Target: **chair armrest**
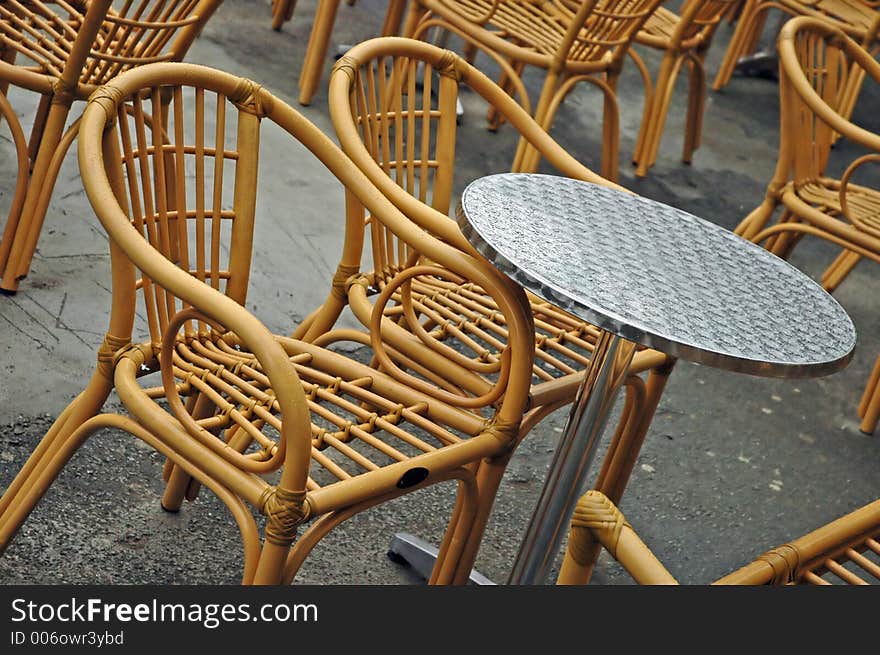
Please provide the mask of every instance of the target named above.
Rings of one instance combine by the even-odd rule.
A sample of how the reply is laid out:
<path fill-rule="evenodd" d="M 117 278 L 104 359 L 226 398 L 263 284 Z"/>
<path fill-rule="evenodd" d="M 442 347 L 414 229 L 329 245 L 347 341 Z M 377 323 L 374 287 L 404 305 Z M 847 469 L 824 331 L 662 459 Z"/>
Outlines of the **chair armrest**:
<path fill-rule="evenodd" d="M 235 333 L 248 347 L 272 383 L 283 420 L 283 428 L 277 455 L 284 458 L 284 468 L 280 485 L 286 489 L 305 490 L 311 451 L 311 425 L 307 402 L 296 371 L 284 350 L 271 333 L 256 317 L 235 301 L 184 271 L 151 246 L 133 226 L 129 218 L 120 206 L 104 166 L 105 153 L 117 148 L 112 129 L 105 129 L 115 112 L 115 99 L 97 96 L 91 99 L 82 117 L 81 133 L 94 135 L 104 133 L 105 139 L 80 138 L 78 153 L 80 170 L 90 172 L 83 176 L 83 184 L 91 204 L 114 245 L 155 284 L 169 292 L 218 325 Z"/>
<path fill-rule="evenodd" d="M 854 225 L 858 228 L 880 239 L 880 229 L 875 225 L 865 222 L 858 214 L 850 212 L 847 196 L 848 196 L 849 183 L 852 175 L 860 166 L 869 162 L 876 163 L 880 162 L 880 154 L 875 153 L 871 153 L 862 156 L 853 161 L 846 169 L 840 180 L 839 199 L 842 214 Z"/>

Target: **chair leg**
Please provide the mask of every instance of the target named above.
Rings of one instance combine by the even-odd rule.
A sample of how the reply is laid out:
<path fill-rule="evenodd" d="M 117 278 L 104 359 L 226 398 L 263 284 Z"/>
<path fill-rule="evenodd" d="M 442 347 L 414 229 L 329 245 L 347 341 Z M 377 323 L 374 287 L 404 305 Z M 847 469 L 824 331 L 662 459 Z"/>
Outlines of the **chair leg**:
<path fill-rule="evenodd" d="M 675 363 L 671 362 L 650 371 L 647 383 L 641 383 L 641 378 L 632 375 L 627 384 L 627 406 L 632 402 L 631 414 L 618 428 L 606 453 L 601 470 L 595 481 L 593 493 L 599 493 L 616 504 L 620 502 L 651 424 L 662 394 Z M 602 546 L 588 531 L 574 538 L 580 540 L 574 547 L 570 545 L 558 578 L 558 584 L 588 584 Z M 573 538 L 577 531 L 573 525 L 572 530 Z"/>
<path fill-rule="evenodd" d="M 284 566 L 281 580 L 281 584 L 291 584 L 302 565 L 313 550 L 324 537 L 343 522 L 372 507 L 401 496 L 407 492 L 396 491 L 369 499 L 336 511 L 325 514 L 313 522 L 292 545 Z M 473 467 L 463 467 L 455 471 L 450 471 L 435 479 L 432 484 L 457 480 L 459 484 L 459 493 L 435 565 L 434 576 L 451 561 L 452 555 L 449 548 L 452 532 L 461 528 L 466 535 L 463 526 L 469 525 L 475 515 L 472 509 L 476 504 L 476 488 Z"/>
<path fill-rule="evenodd" d="M 597 86 L 603 92 L 603 129 L 602 176 L 614 182 L 617 182 L 618 166 L 619 132 L 619 111 L 616 98 L 615 88 L 619 72 L 609 72 L 604 80 L 591 75 L 581 75 L 561 77 L 550 71 L 545 81 L 534 117 L 536 122 L 546 131 L 550 131 L 555 115 L 564 99 L 579 82 L 587 82 Z M 519 142 L 512 170 L 518 172 L 535 172 L 540 161 L 540 153 L 522 137 Z"/>
<path fill-rule="evenodd" d="M 65 156 L 76 136 L 76 122 L 65 134 L 63 130 L 69 111 L 69 106 L 62 104 L 52 104 L 39 147 L 36 160 L 29 181 L 16 231 L 10 247 L 8 260 L 1 274 L 0 289 L 6 293 L 16 293 L 20 279 L 26 276 L 30 267 L 57 177 Z"/>
<path fill-rule="evenodd" d="M 637 165 L 644 155 L 644 148 L 650 116 L 653 110 L 654 88 L 650 73 L 640 55 L 631 48 L 627 52 L 638 68 L 643 84 L 644 93 L 642 117 L 631 161 L 632 165 Z"/>
<path fill-rule="evenodd" d="M 758 10 L 759 0 L 745 0 L 734 31 L 713 82 L 713 90 L 718 91 L 729 82 L 738 60 L 747 50 L 749 43 L 754 42 L 759 23 Z"/>
<path fill-rule="evenodd" d="M 84 428 L 99 412 L 111 390 L 111 383 L 99 371 L 93 377 L 89 385 L 59 416 L 23 466 L 0 500 L 0 554 L 4 551 L 22 524 L 63 467 L 79 446 L 99 425 L 89 428 Z"/>
<path fill-rule="evenodd" d="M 733 232 L 747 240 L 752 240 L 762 231 L 777 208 L 778 202 L 775 195 L 768 193 L 762 203 L 745 217 L 738 225 Z"/>
<path fill-rule="evenodd" d="M 803 238 L 803 233 L 791 231 L 785 231 L 775 235 L 768 239 L 764 247 L 778 257 L 784 259 L 788 259 L 795 246 Z M 800 221 L 792 213 L 786 210 L 779 219 L 779 223 L 784 223 L 790 221 Z"/>
<path fill-rule="evenodd" d="M 553 115 L 550 111 L 555 95 L 559 93 L 559 74 L 548 70 L 541 90 L 533 117 L 536 122 L 549 132 L 549 126 L 552 122 Z M 531 166 L 531 161 L 535 158 L 532 152 L 534 150 L 524 138 L 520 137 L 511 170 L 519 172 L 535 172 Z"/>
<path fill-rule="evenodd" d="M 669 106 L 674 90 L 675 81 L 682 62 L 681 56 L 667 51 L 662 61 L 654 87 L 653 99 L 647 119 L 643 118 L 647 123 L 645 134 L 637 164 L 636 175 L 643 178 L 649 169 L 655 162 Z"/>
<path fill-rule="evenodd" d="M 15 189 L 3 233 L 0 239 L 0 278 L 8 262 L 12 246 L 19 223 L 27 191 L 30 174 L 30 160 L 27 142 L 22 128 L 15 112 L 5 95 L 0 92 L 0 117 L 6 118 L 15 148 L 18 165 Z"/>
<path fill-rule="evenodd" d="M 619 110 L 616 97 L 616 84 L 619 73 L 609 73 L 607 77 L 607 87 L 601 86 L 604 95 L 603 108 L 603 139 L 602 172 L 603 177 L 615 183 L 618 179 L 619 157 Z"/>
<path fill-rule="evenodd" d="M 585 584 L 592 565 L 588 564 L 602 546 L 629 572 L 637 583 L 655 585 L 678 585 L 675 579 L 632 529 L 619 509 L 603 493 L 592 490 L 580 497 L 571 522 L 571 530 L 565 558 L 557 581 L 559 585 Z"/>
<path fill-rule="evenodd" d="M 53 96 L 50 94 L 41 96 L 34 117 L 34 121 L 31 130 L 28 143 L 31 166 L 31 170 L 33 170 L 46 125 L 50 110 Z"/>
<path fill-rule="evenodd" d="M 633 417 L 620 431 L 620 439 L 615 439 L 609 447 L 602 469 L 595 483 L 595 488 L 611 498 L 612 502 L 619 503 L 623 495 L 652 422 L 664 390 L 675 364 L 675 360 L 649 371 L 642 400 L 634 410 Z"/>
<path fill-rule="evenodd" d="M 873 434 L 880 419 L 880 357 L 878 357 L 865 389 L 858 408 L 858 413 L 862 420 L 860 427 L 861 431 L 866 434 Z"/>
<path fill-rule="evenodd" d="M 406 13 L 407 3 L 408 0 L 389 0 L 381 32 L 381 36 L 396 36 L 400 35 L 403 21 Z M 350 0 L 349 5 L 354 3 Z"/>
<path fill-rule="evenodd" d="M 682 157 L 684 163 L 690 164 L 693 158 L 693 154 L 701 144 L 702 127 L 707 89 L 703 55 L 698 55 L 691 58 L 688 63 L 690 68 L 689 73 L 688 108 L 686 120 Z"/>
<path fill-rule="evenodd" d="M 823 287 L 831 294 L 862 259 L 860 254 L 844 249 L 822 275 L 820 281 Z"/>
<path fill-rule="evenodd" d="M 16 62 L 17 52 L 14 48 L 3 48 L 0 45 L 0 61 L 12 65 Z M 5 96 L 7 95 L 9 86 L 10 85 L 9 81 L 0 81 L 0 95 Z"/>
<path fill-rule="evenodd" d="M 273 3 L 272 29 L 276 31 L 280 31 L 284 22 L 291 20 L 296 4 L 296 0 L 274 0 Z"/>
<path fill-rule="evenodd" d="M 851 64 L 849 73 L 844 90 L 839 114 L 846 120 L 850 119 L 859 95 L 865 76 L 865 69 L 857 64 Z"/>
<path fill-rule="evenodd" d="M 488 130 L 495 131 L 504 123 L 504 118 L 495 105 L 490 105 L 487 114 Z M 507 94 L 513 96 L 514 86 L 509 73 L 503 70 L 498 82 L 498 86 Z M 517 62 L 511 64 L 517 75 L 521 76 L 525 64 L 521 62 Z M 475 57 L 476 48 L 469 45 L 473 50 Z"/>
<path fill-rule="evenodd" d="M 179 511 L 184 499 L 194 500 L 198 490 L 197 484 L 193 480 L 182 468 L 172 464 L 166 479 L 166 487 L 161 502 L 161 508 L 170 513 L 175 513 Z M 216 411 L 216 406 L 205 396 L 199 394 L 192 406 L 191 415 L 197 420 L 208 418 Z M 240 445 L 241 452 L 250 444 L 250 439 L 245 443 Z"/>
<path fill-rule="evenodd" d="M 411 0 L 404 19 L 404 23 L 401 35 L 410 38 L 418 38 L 414 36 L 418 30 L 419 24 L 427 12 L 418 0 Z"/>
<path fill-rule="evenodd" d="M 481 462 L 477 471 L 476 484 L 476 501 L 463 509 L 454 529 L 447 531 L 444 541 L 460 544 L 460 548 L 441 549 L 437 565 L 431 579 L 432 584 L 452 584 L 461 585 L 467 583 L 474 565 L 494 503 L 500 483 L 511 456 L 507 455 L 488 461 Z M 461 499 L 465 494 L 460 494 Z"/>
<path fill-rule="evenodd" d="M 299 84 L 299 102 L 303 105 L 309 105 L 314 94 L 318 87 L 323 70 L 329 42 L 340 0 L 319 0 L 314 21 L 300 75 Z"/>

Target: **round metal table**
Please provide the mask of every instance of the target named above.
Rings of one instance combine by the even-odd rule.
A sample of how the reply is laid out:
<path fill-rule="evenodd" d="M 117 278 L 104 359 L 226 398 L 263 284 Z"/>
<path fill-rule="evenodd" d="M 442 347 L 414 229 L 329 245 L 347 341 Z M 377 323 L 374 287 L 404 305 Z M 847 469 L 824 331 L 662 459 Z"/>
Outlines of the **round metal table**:
<path fill-rule="evenodd" d="M 849 363 L 857 340 L 854 325 L 842 307 L 814 281 L 783 260 L 719 226 L 662 203 L 600 185 L 551 175 L 511 173 L 487 176 L 471 183 L 462 194 L 457 221 L 468 240 L 494 265 L 531 292 L 602 329 L 582 385 L 572 409 L 508 582 L 515 584 L 539 584 L 545 582 L 560 545 L 621 382 L 637 345 L 654 348 L 671 356 L 738 372 L 775 377 L 813 377 L 833 373 Z"/>

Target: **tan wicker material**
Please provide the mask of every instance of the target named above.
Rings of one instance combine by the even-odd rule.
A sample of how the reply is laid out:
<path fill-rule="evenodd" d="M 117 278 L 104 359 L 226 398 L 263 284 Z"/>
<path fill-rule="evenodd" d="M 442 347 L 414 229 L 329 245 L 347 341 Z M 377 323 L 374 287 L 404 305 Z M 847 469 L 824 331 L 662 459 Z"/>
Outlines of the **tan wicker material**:
<path fill-rule="evenodd" d="M 617 179 L 618 167 L 619 114 L 616 93 L 616 84 L 627 52 L 635 35 L 659 4 L 661 0 L 590 0 L 586 2 L 566 0 L 412 0 L 402 34 L 423 39 L 430 28 L 438 26 L 457 34 L 468 44 L 490 56 L 502 70 L 500 86 L 517 99 L 544 129 L 549 131 L 559 106 L 577 84 L 587 82 L 600 89 L 604 97 L 602 176 L 613 181 Z M 526 65 L 545 70 L 544 82 L 536 104 L 532 104 L 522 79 Z M 538 154 L 522 140 L 516 155 L 514 169 L 521 172 L 533 172 L 538 162 Z M 497 113 L 490 110 L 489 121 L 493 129 L 500 123 Z"/>
<path fill-rule="evenodd" d="M 841 29 L 866 48 L 873 48 L 876 44 L 880 22 L 880 14 L 877 10 L 877 4 L 866 0 L 744 0 L 740 16 L 713 83 L 713 88 L 718 91 L 729 82 L 739 59 L 755 50 L 765 23 L 768 10 L 776 9 L 792 16 L 810 16 L 824 20 Z M 842 114 L 848 118 L 857 99 L 861 77 L 852 77 L 847 91 Z"/>
<path fill-rule="evenodd" d="M 112 0 L 59 0 L 51 1 L 5 0 L 0 5 L 0 90 L 6 92 L 9 84 L 41 95 L 29 141 L 25 137 L 20 121 L 4 96 L 0 102 L 0 113 L 11 129 L 18 159 L 18 178 L 16 190 L 0 244 L 0 290 L 11 294 L 17 290 L 20 279 L 28 273 L 60 167 L 69 148 L 76 136 L 78 121 L 64 130 L 73 102 L 86 99 L 97 87 L 130 68 L 148 63 L 181 60 L 205 23 L 223 0 L 126 0 L 114 4 Z"/>
<path fill-rule="evenodd" d="M 880 65 L 861 47 L 841 30 L 820 19 L 801 17 L 787 22 L 779 36 L 780 76 L 780 142 L 778 163 L 762 204 L 745 217 L 735 231 L 742 236 L 763 245 L 781 257 L 787 257 L 800 239 L 807 235 L 821 238 L 841 247 L 841 253 L 822 275 L 821 283 L 829 291 L 835 290 L 858 262 L 865 258 L 880 263 L 880 189 L 850 182 L 859 169 L 880 164 L 880 136 L 853 123 L 844 117 L 851 76 L 866 77 L 880 83 Z M 849 163 L 840 177 L 829 176 L 825 169 L 833 143 L 839 138 L 846 139 L 868 152 Z M 863 432 L 874 432 L 880 411 L 880 396 L 875 375 L 869 381 L 859 408 Z M 781 206 L 780 218 L 774 223 L 770 220 Z"/>
<path fill-rule="evenodd" d="M 331 118 L 341 146 L 377 187 L 414 221 L 466 253 L 475 252 L 449 216 L 453 196 L 456 143 L 456 103 L 460 83 L 487 101 L 546 161 L 566 176 L 607 185 L 611 184 L 572 158 L 498 85 L 453 52 L 413 39 L 386 37 L 360 43 L 338 62 L 331 76 L 330 93 Z M 332 291 L 322 309 L 307 321 L 308 328 L 296 336 L 320 343 L 341 339 L 371 340 L 383 371 L 399 366 L 445 385 L 452 395 L 469 392 L 483 396 L 490 387 L 481 370 L 508 338 L 508 331 L 493 302 L 474 280 L 462 279 L 453 284 L 433 279 L 431 264 L 400 248 L 395 239 L 356 203 L 351 203 L 347 226 L 346 247 Z M 538 421 L 575 399 L 599 334 L 598 329 L 535 297 L 530 298 L 535 327 L 535 355 L 529 405 L 518 439 L 522 439 Z M 646 349 L 636 352 L 627 381 L 626 403 L 612 445 L 596 484 L 613 498 L 620 498 L 674 362 L 661 352 Z M 333 328 L 346 304 L 370 334 Z M 351 275 L 366 245 L 374 268 Z M 412 275 L 413 284 L 406 294 L 393 283 L 395 275 Z M 380 314 L 389 320 L 378 344 Z M 650 370 L 646 382 L 637 374 Z"/>
<path fill-rule="evenodd" d="M 685 117 L 682 161 L 689 163 L 700 144 L 703 114 L 707 88 L 704 61 L 717 27 L 740 0 L 688 0 L 682 5 L 680 15 L 660 6 L 648 19 L 635 36 L 635 44 L 662 50 L 663 56 L 654 83 L 645 64 L 635 48 L 630 48 L 629 52 L 641 72 L 646 92 L 645 107 L 633 157 L 637 176 L 645 176 L 648 170 L 655 162 L 676 80 L 683 65 L 689 69 L 688 92 L 688 109 Z"/>
<path fill-rule="evenodd" d="M 465 539 L 476 517 L 488 512 L 495 490 L 480 485 L 485 470 L 506 459 L 515 444 L 530 388 L 534 347 L 532 317 L 524 291 L 483 260 L 463 253 L 403 215 L 382 195 L 325 134 L 288 105 L 250 81 L 202 66 L 161 62 L 124 73 L 93 94 L 82 118 L 78 158 L 87 195 L 111 240 L 113 298 L 109 327 L 92 380 L 50 429 L 0 501 L 0 549 L 4 549 L 62 467 L 87 437 L 103 427 L 118 428 L 149 444 L 168 458 L 163 506 L 173 511 L 205 484 L 228 506 L 243 535 L 245 583 L 290 583 L 307 554 L 331 528 L 364 509 L 434 483 L 458 479 L 459 494 L 433 582 L 464 582 L 457 576 Z M 257 189 L 261 125 L 270 120 L 306 147 L 340 180 L 350 201 L 368 209 L 373 225 L 393 236 L 401 248 L 434 264 L 420 279 L 440 286 L 466 277 L 494 302 L 497 321 L 506 327 L 506 342 L 487 353 L 481 372 L 490 383 L 484 394 L 463 394 L 458 405 L 440 400 L 450 396 L 444 388 L 425 383 L 417 388 L 351 358 L 295 338 L 273 335 L 244 305 L 249 284 L 254 224 L 260 207 Z M 99 413 L 110 391 L 116 392 L 128 414 Z M 386 281 L 406 292 L 414 285 L 405 272 Z M 266 516 L 263 543 L 250 508 Z M 297 529 L 308 520 L 312 522 L 297 541 Z"/>
<path fill-rule="evenodd" d="M 877 500 L 806 535 L 763 554 L 752 562 L 712 583 L 719 585 L 855 585 L 880 584 L 880 500 Z M 572 522 L 568 548 L 558 580 L 558 584 L 586 584 L 592 567 L 582 554 L 583 547 L 604 548 L 640 585 L 677 584 L 675 579 L 640 538 L 613 503 L 599 491 L 588 491 L 580 500 Z"/>

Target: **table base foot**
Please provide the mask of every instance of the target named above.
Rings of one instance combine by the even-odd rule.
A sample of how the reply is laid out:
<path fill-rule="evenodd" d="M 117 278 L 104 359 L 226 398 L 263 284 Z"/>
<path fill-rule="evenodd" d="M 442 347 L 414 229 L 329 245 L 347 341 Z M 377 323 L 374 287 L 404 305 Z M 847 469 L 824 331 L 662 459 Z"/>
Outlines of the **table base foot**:
<path fill-rule="evenodd" d="M 388 552 L 388 557 L 393 561 L 407 566 L 425 580 L 429 579 L 438 554 L 438 549 L 426 541 L 416 536 L 406 533 L 396 533 L 392 540 Z M 480 585 L 495 585 L 495 583 L 475 570 L 472 570 L 469 577 L 469 584 Z"/>

